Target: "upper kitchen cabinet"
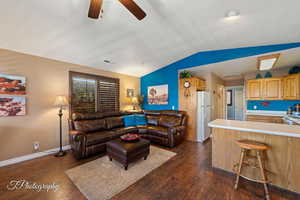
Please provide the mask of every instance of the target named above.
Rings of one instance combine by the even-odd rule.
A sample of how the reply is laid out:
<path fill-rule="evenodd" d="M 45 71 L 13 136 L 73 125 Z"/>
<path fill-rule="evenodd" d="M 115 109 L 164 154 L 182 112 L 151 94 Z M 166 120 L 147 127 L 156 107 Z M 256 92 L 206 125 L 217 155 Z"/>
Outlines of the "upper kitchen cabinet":
<path fill-rule="evenodd" d="M 206 89 L 206 84 L 205 80 L 199 78 L 195 79 L 197 80 L 197 91 L 205 91 Z"/>
<path fill-rule="evenodd" d="M 282 78 L 265 78 L 267 79 L 263 79 L 249 80 L 247 82 L 247 99 L 250 100 L 278 100 L 282 99 Z"/>
<path fill-rule="evenodd" d="M 263 95 L 263 99 L 268 100 L 278 100 L 282 99 L 282 78 L 268 78 L 266 79 L 262 79 L 262 85 Z"/>
<path fill-rule="evenodd" d="M 300 73 L 292 75 L 290 75 L 286 76 L 282 78 L 268 78 L 252 80 L 248 80 L 246 84 L 247 94 L 247 100 L 283 100 L 281 99 L 288 100 L 300 100 Z"/>
<path fill-rule="evenodd" d="M 250 100 L 261 100 L 262 98 L 262 80 L 260 79 L 256 79 L 258 80 L 248 80 L 246 85 L 247 93 L 247 99 Z"/>
<path fill-rule="evenodd" d="M 300 99 L 300 74 L 293 74 L 295 75 L 290 75 L 283 78 L 283 99 L 288 100 L 296 100 Z"/>

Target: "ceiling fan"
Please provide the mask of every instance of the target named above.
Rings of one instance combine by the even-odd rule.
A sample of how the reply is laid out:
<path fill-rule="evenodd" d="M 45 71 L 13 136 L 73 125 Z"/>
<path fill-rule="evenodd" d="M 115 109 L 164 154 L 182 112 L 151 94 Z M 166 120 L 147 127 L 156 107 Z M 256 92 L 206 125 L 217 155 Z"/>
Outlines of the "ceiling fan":
<path fill-rule="evenodd" d="M 119 0 L 120 3 L 124 6 L 139 20 L 141 20 L 146 17 L 146 13 L 132 0 Z M 90 5 L 88 16 L 89 18 L 98 19 L 102 8 L 103 0 L 91 0 Z"/>

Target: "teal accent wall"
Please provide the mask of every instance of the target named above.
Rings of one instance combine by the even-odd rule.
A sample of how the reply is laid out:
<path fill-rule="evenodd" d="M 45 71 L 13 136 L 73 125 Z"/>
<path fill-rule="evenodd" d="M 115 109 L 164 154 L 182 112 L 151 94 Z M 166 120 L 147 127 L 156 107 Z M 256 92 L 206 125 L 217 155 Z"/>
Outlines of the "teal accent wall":
<path fill-rule="evenodd" d="M 195 54 L 180 60 L 151 73 L 141 77 L 141 93 L 146 98 L 142 109 L 149 110 L 159 110 L 170 109 L 174 106 L 175 109 L 178 109 L 178 71 L 187 68 L 199 66 L 231 60 L 246 57 L 252 56 L 284 50 L 300 47 L 300 42 L 298 43 L 293 43 L 272 45 L 238 48 L 199 52 Z M 166 105 L 149 105 L 147 102 L 147 88 L 150 86 L 161 85 L 168 84 L 169 88 L 169 103 Z"/>

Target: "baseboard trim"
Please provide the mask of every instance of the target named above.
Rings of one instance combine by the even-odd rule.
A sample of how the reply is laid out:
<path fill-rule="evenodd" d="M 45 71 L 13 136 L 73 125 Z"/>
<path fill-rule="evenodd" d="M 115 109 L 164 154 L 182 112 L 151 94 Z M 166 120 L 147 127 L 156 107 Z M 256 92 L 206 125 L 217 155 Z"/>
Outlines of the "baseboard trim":
<path fill-rule="evenodd" d="M 6 166 L 22 162 L 33 159 L 53 154 L 59 151 L 59 148 L 53 148 L 55 149 L 46 150 L 48 151 L 39 152 L 18 157 L 2 161 L 0 161 L 0 167 Z M 71 149 L 71 146 L 69 145 L 65 145 L 67 146 L 63 146 L 63 150 L 67 150 Z"/>

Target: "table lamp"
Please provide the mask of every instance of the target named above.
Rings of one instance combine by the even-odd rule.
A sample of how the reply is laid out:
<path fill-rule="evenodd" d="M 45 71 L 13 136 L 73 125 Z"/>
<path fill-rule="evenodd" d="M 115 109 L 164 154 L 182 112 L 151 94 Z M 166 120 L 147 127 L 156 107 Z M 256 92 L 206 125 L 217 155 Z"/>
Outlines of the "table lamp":
<path fill-rule="evenodd" d="M 55 106 L 59 107 L 59 111 L 58 116 L 59 116 L 60 136 L 60 148 L 59 152 L 55 154 L 55 157 L 61 157 L 65 155 L 67 153 L 63 151 L 62 146 L 62 121 L 63 111 L 62 113 L 63 108 L 64 108 L 68 105 L 68 101 L 66 97 L 64 96 L 57 96 L 54 103 Z"/>
<path fill-rule="evenodd" d="M 139 102 L 137 97 L 132 97 L 131 100 L 133 106 L 133 110 L 137 110 L 136 107 L 138 106 Z"/>

